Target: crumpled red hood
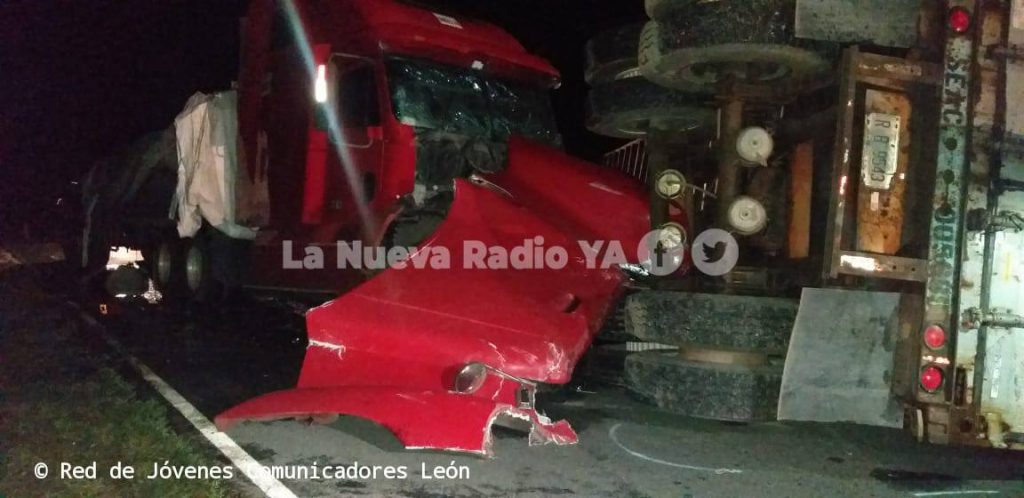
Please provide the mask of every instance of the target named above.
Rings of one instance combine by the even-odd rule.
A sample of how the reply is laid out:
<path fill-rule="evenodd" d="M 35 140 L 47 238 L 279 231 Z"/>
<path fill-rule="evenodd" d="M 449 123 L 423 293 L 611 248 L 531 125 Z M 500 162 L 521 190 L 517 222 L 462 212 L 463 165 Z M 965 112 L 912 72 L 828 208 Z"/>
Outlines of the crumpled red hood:
<path fill-rule="evenodd" d="M 338 381 L 365 385 L 414 385 L 428 389 L 448 389 L 455 371 L 470 362 L 481 362 L 514 376 L 546 383 L 568 382 L 574 364 L 586 350 L 617 295 L 623 278 L 618 268 L 588 269 L 581 247 L 533 211 L 517 205 L 499 193 L 465 182 L 458 182 L 455 203 L 446 220 L 430 240 L 421 246 L 418 257 L 425 258 L 440 247 L 451 255 L 451 269 L 413 268 L 387 270 L 350 292 L 308 313 L 307 326 L 311 343 L 342 347 L 358 361 L 305 363 L 299 386 L 337 385 Z M 513 249 L 529 241 L 542 251 L 562 248 L 567 256 L 564 269 L 496 269 L 466 268 L 466 241 L 478 242 L 480 247 Z"/>
<path fill-rule="evenodd" d="M 624 277 L 618 267 L 590 267 L 578 240 L 616 239 L 633 261 L 641 237 L 648 229 L 643 189 L 629 179 L 524 141 L 512 140 L 508 171 L 490 178 L 494 185 L 456 181 L 455 199 L 447 217 L 432 237 L 418 248 L 412 259 L 426 262 L 440 254 L 450 255 L 449 268 L 423 267 L 385 270 L 355 289 L 307 313 L 309 344 L 297 389 L 256 398 L 217 417 L 219 425 L 226 426 L 238 419 L 273 418 L 314 412 L 355 414 L 378 420 L 398 435 L 416 433 L 405 442 L 430 440 L 428 447 L 487 452 L 490 425 L 498 415 L 516 410 L 519 419 L 532 421 L 537 440 L 565 444 L 576 441 L 568 425 L 551 424 L 517 399 L 516 389 L 529 387 L 527 382 L 566 383 L 621 291 Z M 405 420 L 395 423 L 391 411 L 413 409 L 419 397 L 408 393 L 435 393 L 452 406 L 486 402 L 479 418 L 484 424 L 483 442 L 456 440 L 455 432 L 440 428 L 436 433 Z M 469 363 L 483 363 L 520 387 L 509 387 L 504 380 L 472 395 L 451 393 L 457 371 Z M 494 255 L 473 259 L 467 242 L 478 248 L 514 249 L 532 244 L 533 269 L 494 268 L 501 263 Z M 371 390 L 383 399 L 381 409 L 351 406 L 338 397 L 353 399 L 355 389 L 364 399 Z M 544 257 L 552 251 L 561 253 L 557 258 Z M 487 268 L 474 267 L 484 261 Z"/>
<path fill-rule="evenodd" d="M 579 241 L 617 240 L 634 261 L 640 239 L 648 230 L 646 200 L 641 185 L 617 172 L 580 161 L 555 150 L 520 139 L 511 140 L 507 171 L 489 179 L 511 196 L 464 181 L 457 182 L 455 201 L 441 228 L 419 249 L 422 259 L 436 247 L 446 248 L 451 255 L 451 269 L 413 268 L 385 271 L 361 286 L 307 314 L 309 339 L 367 353 L 368 362 L 336 362 L 317 368 L 304 367 L 300 385 L 337 385 L 339 377 L 346 383 L 378 385 L 408 385 L 411 381 L 425 388 L 450 388 L 450 373 L 470 362 L 481 362 L 515 376 L 546 383 L 566 383 L 578 358 L 585 352 L 621 289 L 622 275 L 618 268 L 589 268 Z M 465 269 L 465 240 L 510 250 L 530 240 L 542 249 L 563 248 L 569 257 L 564 269 Z M 410 376 L 411 369 L 421 369 L 434 375 Z M 390 361 L 399 361 L 403 368 L 394 368 Z"/>
<path fill-rule="evenodd" d="M 600 166 L 575 158 L 561 151 L 514 136 L 509 143 L 509 168 L 489 178 L 511 193 L 518 204 L 525 206 L 551 223 L 568 236 L 583 240 L 619 240 L 630 258 L 635 257 L 637 246 L 650 229 L 648 196 L 644 185 L 614 169 Z"/>

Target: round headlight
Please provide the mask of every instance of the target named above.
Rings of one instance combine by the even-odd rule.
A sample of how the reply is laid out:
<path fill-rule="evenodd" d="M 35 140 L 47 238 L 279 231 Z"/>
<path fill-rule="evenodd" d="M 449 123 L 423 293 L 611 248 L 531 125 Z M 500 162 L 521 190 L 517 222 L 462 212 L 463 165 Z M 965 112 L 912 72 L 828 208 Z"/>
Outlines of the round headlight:
<path fill-rule="evenodd" d="M 676 223 L 666 223 L 659 228 L 658 233 L 658 241 L 663 249 L 670 251 L 684 247 L 687 242 L 687 235 L 685 229 L 680 225 Z"/>
<path fill-rule="evenodd" d="M 677 170 L 669 169 L 660 173 L 656 179 L 655 188 L 658 194 L 663 197 L 669 199 L 678 197 L 682 195 L 686 182 L 684 175 Z"/>
<path fill-rule="evenodd" d="M 470 394 L 478 390 L 483 384 L 487 376 L 487 367 L 481 363 L 469 363 L 460 370 L 456 376 L 453 388 L 454 391 L 461 394 Z"/>

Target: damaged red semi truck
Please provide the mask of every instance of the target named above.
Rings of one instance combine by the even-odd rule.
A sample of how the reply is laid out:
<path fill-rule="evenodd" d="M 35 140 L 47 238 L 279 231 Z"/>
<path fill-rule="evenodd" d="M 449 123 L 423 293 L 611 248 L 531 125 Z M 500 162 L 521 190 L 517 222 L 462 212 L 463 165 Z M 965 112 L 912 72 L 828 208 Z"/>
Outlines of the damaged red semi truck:
<path fill-rule="evenodd" d="M 907 428 L 929 443 L 1024 448 L 1024 396 L 1016 386 L 1024 370 L 1014 355 L 1021 345 L 1021 201 L 1019 47 L 1024 35 L 1024 8 L 1017 2 L 982 0 L 857 2 L 849 0 L 646 0 L 650 22 L 595 38 L 588 47 L 589 127 L 599 134 L 638 139 L 608 156 L 623 172 L 579 161 L 563 154 L 545 94 L 558 84 L 558 72 L 497 27 L 392 1 L 253 1 L 245 20 L 238 91 L 193 97 L 170 131 L 149 137 L 94 169 L 87 182 L 83 264 L 96 265 L 112 244 L 139 247 L 158 289 L 166 296 L 208 301 L 224 286 L 327 292 L 340 296 L 306 313 L 309 343 L 297 387 L 252 399 L 217 416 L 217 425 L 281 418 L 328 419 L 339 414 L 369 418 L 389 428 L 407 446 L 489 454 L 490 429 L 494 423 L 527 429 L 533 442 L 572 443 L 576 437 L 566 422 L 552 422 L 533 408 L 538 384 L 564 384 L 602 326 L 622 321 L 621 333 L 644 342 L 625 361 L 625 386 L 667 410 L 689 416 L 746 422 L 776 419 L 858 423 Z M 367 247 L 415 247 L 410 261 L 445 247 L 451 267 L 338 269 L 338 241 L 361 242 Z M 509 252 L 528 243 L 567 249 L 565 266 L 557 269 L 465 268 L 466 240 Z M 684 268 L 723 259 L 736 246 L 735 265 L 722 274 L 688 271 L 651 279 L 650 229 L 656 249 L 696 247 Z M 616 242 L 627 251 L 625 264 L 595 267 L 578 241 Z M 704 228 L 725 229 L 734 242 L 701 240 Z"/>
<path fill-rule="evenodd" d="M 491 426 L 496 423 L 529 430 L 531 443 L 573 443 L 577 437 L 566 422 L 552 422 L 533 408 L 537 383 L 565 384 L 622 291 L 625 278 L 618 266 L 593 267 L 577 241 L 615 241 L 628 249 L 631 264 L 649 225 L 645 188 L 621 173 L 577 160 L 563 153 L 546 92 L 559 84 L 559 73 L 498 27 L 388 0 L 290 1 L 253 0 L 243 23 L 241 67 L 237 91 L 194 96 L 171 129 L 93 170 L 88 185 L 107 185 L 119 195 L 94 195 L 87 204 L 90 216 L 83 245 L 85 258 L 115 244 L 141 247 L 157 289 L 170 298 L 211 299 L 223 285 L 303 291 L 328 291 L 341 296 L 306 313 L 309 344 L 296 389 L 259 396 L 217 416 L 222 430 L 239 421 L 353 415 L 373 420 L 392 430 L 406 447 L 489 453 Z M 451 268 L 337 269 L 338 241 L 373 247 L 415 247 L 413 257 L 445 248 Z M 527 243 L 567 249 L 563 268 L 465 268 L 464 240 L 510 251 Z M 151 207 L 131 210 L 121 199 L 138 197 L 144 191 Z"/>

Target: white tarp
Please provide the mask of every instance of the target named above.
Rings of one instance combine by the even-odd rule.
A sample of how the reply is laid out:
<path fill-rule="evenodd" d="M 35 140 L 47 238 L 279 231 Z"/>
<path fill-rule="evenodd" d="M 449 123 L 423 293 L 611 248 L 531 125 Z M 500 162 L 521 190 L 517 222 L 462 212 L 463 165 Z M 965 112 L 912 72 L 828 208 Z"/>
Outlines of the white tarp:
<path fill-rule="evenodd" d="M 233 91 L 210 94 L 196 93 L 190 98 L 184 109 L 175 120 L 178 156 L 178 180 L 174 205 L 177 211 L 177 227 L 180 237 L 191 237 L 199 230 L 204 219 L 212 226 L 232 238 L 247 239 L 255 238 L 257 228 L 241 225 L 236 215 L 236 189 L 239 176 L 237 105 L 237 94 Z"/>

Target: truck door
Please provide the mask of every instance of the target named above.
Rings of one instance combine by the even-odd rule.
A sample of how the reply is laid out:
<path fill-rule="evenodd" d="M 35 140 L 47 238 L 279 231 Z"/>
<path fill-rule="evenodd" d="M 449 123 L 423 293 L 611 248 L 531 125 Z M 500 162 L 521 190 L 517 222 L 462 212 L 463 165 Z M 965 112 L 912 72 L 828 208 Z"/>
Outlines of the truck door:
<path fill-rule="evenodd" d="M 338 240 L 332 237 L 359 237 L 364 230 L 375 230 L 370 204 L 374 202 L 378 187 L 378 177 L 381 163 L 382 133 L 377 65 L 370 59 L 346 55 L 334 55 L 325 69 L 326 75 L 317 75 L 326 79 L 328 94 L 327 102 L 321 106 L 317 114 L 315 126 L 322 132 L 322 140 L 311 139 L 307 169 L 307 187 L 303 218 L 304 223 L 320 225 L 315 242 L 327 242 Z M 318 194 L 317 189 L 322 189 L 322 196 Z"/>

